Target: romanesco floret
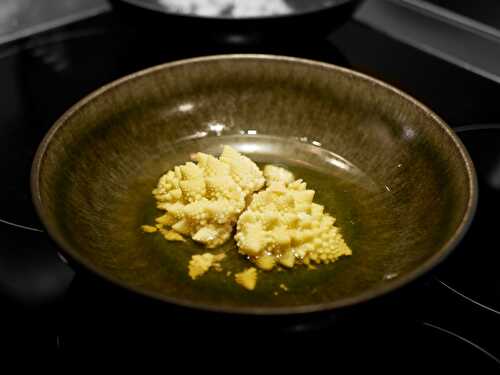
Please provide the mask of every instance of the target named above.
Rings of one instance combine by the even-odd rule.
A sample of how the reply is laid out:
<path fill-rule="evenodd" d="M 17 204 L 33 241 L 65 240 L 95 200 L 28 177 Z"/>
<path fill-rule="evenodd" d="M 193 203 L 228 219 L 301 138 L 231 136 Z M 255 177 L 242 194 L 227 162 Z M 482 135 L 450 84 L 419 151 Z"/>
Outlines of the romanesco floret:
<path fill-rule="evenodd" d="M 143 225 L 142 230 L 147 233 L 159 232 L 169 241 L 184 241 L 186 235 L 210 248 L 223 244 L 230 236 L 236 223 L 237 232 L 235 237 L 240 253 L 250 258 L 258 268 L 269 272 L 278 264 L 289 269 L 299 262 L 313 269 L 315 264 L 335 262 L 339 257 L 353 254 L 335 225 L 335 219 L 325 212 L 322 205 L 313 202 L 315 191 L 308 189 L 306 183 L 296 179 L 291 172 L 283 168 L 271 165 L 264 166 L 263 174 L 255 163 L 229 146 L 225 146 L 219 159 L 204 153 L 193 154 L 191 162 L 175 167 L 162 176 L 153 192 L 158 208 L 166 212 L 156 219 L 156 226 Z M 206 253 L 192 256 L 188 266 L 190 278 L 195 279 L 212 268 L 221 271 L 220 262 L 226 255 Z M 257 280 L 257 269 L 252 267 L 234 275 L 236 282 L 248 290 L 254 290 Z M 266 184 L 266 189 L 257 193 Z"/>
<path fill-rule="evenodd" d="M 192 156 L 193 162 L 189 162 L 181 166 L 176 166 L 161 177 L 153 194 L 157 202 L 157 208 L 167 212 L 156 220 L 160 229 L 164 226 L 170 227 L 178 236 L 171 234 L 163 236 L 169 240 L 179 240 L 184 236 L 189 236 L 194 240 L 212 248 L 222 244 L 229 239 L 238 217 L 245 207 L 247 197 L 264 186 L 265 180 L 262 173 L 256 164 L 247 157 L 242 155 L 229 146 L 225 146 L 219 159 L 205 153 L 198 153 Z"/>
<path fill-rule="evenodd" d="M 315 191 L 306 189 L 306 184 L 301 180 L 290 181 L 290 175 L 274 167 L 265 173 L 268 183 L 268 188 L 254 195 L 251 203 L 238 219 L 236 239 L 240 253 L 249 256 L 260 269 L 271 270 L 278 263 L 285 267 L 292 268 L 297 261 L 305 264 L 316 263 L 330 263 L 345 255 L 350 255 L 351 251 L 343 239 L 338 229 L 334 224 L 335 219 L 324 211 L 324 207 L 313 202 Z"/>
<path fill-rule="evenodd" d="M 266 186 L 270 187 L 273 183 L 277 183 L 286 185 L 294 181 L 295 179 L 294 175 L 289 171 L 283 168 L 277 166 L 271 165 L 266 165 L 263 170 L 263 174 L 266 181 Z"/>

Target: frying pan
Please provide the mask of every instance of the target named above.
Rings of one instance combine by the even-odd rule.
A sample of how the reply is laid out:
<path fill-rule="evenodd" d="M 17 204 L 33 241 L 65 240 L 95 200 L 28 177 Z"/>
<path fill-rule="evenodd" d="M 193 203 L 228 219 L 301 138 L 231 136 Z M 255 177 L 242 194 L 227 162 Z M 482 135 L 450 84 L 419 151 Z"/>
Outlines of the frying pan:
<path fill-rule="evenodd" d="M 393 87 L 368 76 L 333 65 L 290 57 L 263 55 L 221 55 L 179 61 L 158 66 L 124 77 L 97 90 L 72 107 L 54 124 L 40 145 L 33 162 L 31 182 L 34 205 L 48 233 L 71 262 L 129 291 L 172 304 L 220 312 L 255 314 L 290 314 L 329 310 L 360 304 L 397 290 L 429 271 L 446 257 L 462 238 L 473 217 L 477 199 L 477 185 L 473 164 L 458 137 L 436 114 L 414 99 Z M 190 241 L 183 243 L 167 242 L 159 234 L 146 235 L 139 229 L 142 224 L 152 223 L 158 214 L 151 192 L 160 176 L 173 166 L 187 161 L 191 153 L 201 151 L 217 154 L 223 144 L 231 145 L 259 162 L 285 164 L 306 180 L 316 192 L 316 199 L 334 215 L 354 255 L 312 271 L 303 266 L 281 272 L 260 272 L 256 289 L 250 292 L 241 288 L 226 271 L 237 272 L 251 265 L 237 253 L 233 240 L 222 246 L 227 255 L 223 264 L 224 272 L 210 272 L 193 282 L 186 270 L 190 256 L 207 251 Z"/>
<path fill-rule="evenodd" d="M 287 4 L 292 8 L 289 13 L 278 15 L 240 17 L 236 18 L 227 15 L 213 16 L 203 16 L 195 13 L 185 14 L 166 7 L 157 0 L 111 0 L 115 12 L 120 15 L 127 24 L 136 26 L 143 30 L 148 30 L 156 34 L 164 34 L 165 37 L 182 33 L 183 38 L 189 37 L 222 41 L 226 43 L 243 44 L 276 40 L 291 40 L 308 36 L 316 36 L 325 35 L 348 20 L 362 1 L 356 0 L 288 0 Z"/>

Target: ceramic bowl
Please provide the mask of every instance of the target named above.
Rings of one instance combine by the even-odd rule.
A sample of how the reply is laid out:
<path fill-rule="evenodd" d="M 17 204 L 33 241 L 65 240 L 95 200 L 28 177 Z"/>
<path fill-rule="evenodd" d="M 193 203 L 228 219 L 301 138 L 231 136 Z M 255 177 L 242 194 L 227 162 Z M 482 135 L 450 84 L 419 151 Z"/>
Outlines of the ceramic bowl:
<path fill-rule="evenodd" d="M 476 178 L 473 165 L 463 145 L 451 129 L 433 112 L 403 92 L 371 77 L 333 65 L 295 58 L 264 55 L 221 55 L 167 63 L 128 76 L 105 86 L 83 99 L 64 114 L 50 130 L 39 147 L 32 169 L 32 190 L 35 206 L 47 231 L 70 261 L 128 290 L 174 304 L 216 311 L 256 314 L 287 314 L 327 310 L 358 304 L 395 290 L 429 271 L 446 257 L 462 238 L 473 217 L 477 198 Z M 194 281 L 189 278 L 187 268 L 190 256 L 207 251 L 193 242 L 168 242 L 159 233 L 147 235 L 140 230 L 140 225 L 152 223 L 158 214 L 151 192 L 162 174 L 173 166 L 188 161 L 191 153 L 200 151 L 218 154 L 224 144 L 231 145 L 260 163 L 275 163 L 289 167 L 316 191 L 316 199 L 333 215 L 353 254 L 332 264 L 319 266 L 313 271 L 303 267 L 281 272 L 259 272 L 256 290 L 247 291 L 234 282 L 234 273 L 252 265 L 237 253 L 235 243 L 230 241 L 221 248 L 229 254 L 223 264 L 224 272 L 210 272 Z"/>

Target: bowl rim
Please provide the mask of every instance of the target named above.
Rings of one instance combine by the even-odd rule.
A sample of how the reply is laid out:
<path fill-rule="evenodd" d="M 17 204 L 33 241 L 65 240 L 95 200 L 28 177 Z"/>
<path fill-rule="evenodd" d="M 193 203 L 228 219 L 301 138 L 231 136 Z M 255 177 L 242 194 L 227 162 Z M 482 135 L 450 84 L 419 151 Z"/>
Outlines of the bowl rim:
<path fill-rule="evenodd" d="M 210 16 L 184 13 L 171 11 L 167 8 L 160 5 L 156 2 L 145 2 L 142 0 L 116 0 L 139 8 L 174 17 L 190 19 L 221 21 L 229 22 L 271 20 L 279 20 L 287 18 L 292 18 L 302 16 L 317 14 L 321 12 L 333 9 L 339 6 L 351 3 L 354 5 L 363 0 L 335 0 L 335 2 L 331 4 L 325 4 L 320 7 L 304 11 L 293 11 L 289 13 L 263 16 L 250 16 L 240 17 L 218 16 Z"/>
<path fill-rule="evenodd" d="M 308 59 L 280 55 L 260 54 L 224 54 L 198 57 L 173 61 L 147 68 L 122 77 L 102 86 L 84 97 L 66 111 L 50 128 L 39 145 L 33 160 L 30 178 L 32 200 L 39 218 L 52 239 L 66 256 L 92 273 L 117 286 L 144 296 L 179 306 L 214 312 L 254 315 L 290 315 L 334 310 L 367 302 L 397 290 L 426 274 L 445 259 L 463 238 L 473 220 L 477 206 L 478 194 L 478 183 L 474 165 L 463 143 L 451 128 L 435 113 L 416 99 L 391 85 L 366 74 L 332 64 Z M 41 169 L 50 142 L 59 129 L 67 124 L 67 120 L 97 97 L 108 91 L 135 79 L 163 70 L 167 70 L 177 66 L 222 60 L 282 61 L 307 65 L 335 71 L 361 79 L 391 91 L 417 107 L 433 120 L 451 139 L 462 157 L 467 174 L 469 194 L 466 209 L 460 223 L 454 232 L 438 251 L 419 266 L 403 275 L 374 288 L 366 290 L 358 295 L 330 302 L 286 307 L 261 307 L 257 306 L 237 307 L 221 306 L 172 297 L 124 282 L 101 270 L 69 246 L 53 225 L 45 212 L 41 197 L 39 184 Z"/>

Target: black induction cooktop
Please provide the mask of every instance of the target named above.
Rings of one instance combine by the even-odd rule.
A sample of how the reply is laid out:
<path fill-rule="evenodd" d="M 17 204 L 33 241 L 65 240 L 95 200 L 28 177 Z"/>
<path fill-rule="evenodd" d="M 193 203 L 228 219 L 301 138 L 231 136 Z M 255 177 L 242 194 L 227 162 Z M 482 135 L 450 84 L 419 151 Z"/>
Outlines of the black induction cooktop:
<path fill-rule="evenodd" d="M 370 358 L 370 366 L 388 368 L 395 356 L 415 368 L 463 369 L 465 365 L 474 365 L 476 369 L 500 369 L 500 279 L 498 275 L 497 213 L 500 201 L 500 124 L 500 85 L 394 40 L 352 20 L 326 38 L 243 45 L 191 40 L 187 43 L 180 35 L 148 33 L 120 20 L 115 14 L 110 13 L 30 37 L 0 47 L 0 141 L 1 157 L 0 212 L 0 341 L 11 350 L 56 351 L 62 355 L 76 351 L 157 348 L 174 342 L 177 350 L 218 354 L 232 352 L 245 356 L 251 351 L 293 353 L 292 357 L 308 353 L 340 363 L 355 352 L 357 358 Z M 473 225 L 460 246 L 435 272 L 384 300 L 363 308 L 338 313 L 267 319 L 229 316 L 193 311 L 157 303 L 124 292 L 88 274 L 70 269 L 48 241 L 31 203 L 29 184 L 30 164 L 37 146 L 50 126 L 67 108 L 92 90 L 125 74 L 160 63 L 193 56 L 239 52 L 253 52 L 297 56 L 329 62 L 364 72 L 388 82 L 413 95 L 440 115 L 456 130 L 469 151 L 477 169 L 480 189 L 479 207 Z M 262 340 L 258 351 L 250 338 Z M 355 361 L 348 364 L 355 367 L 365 361 Z"/>

